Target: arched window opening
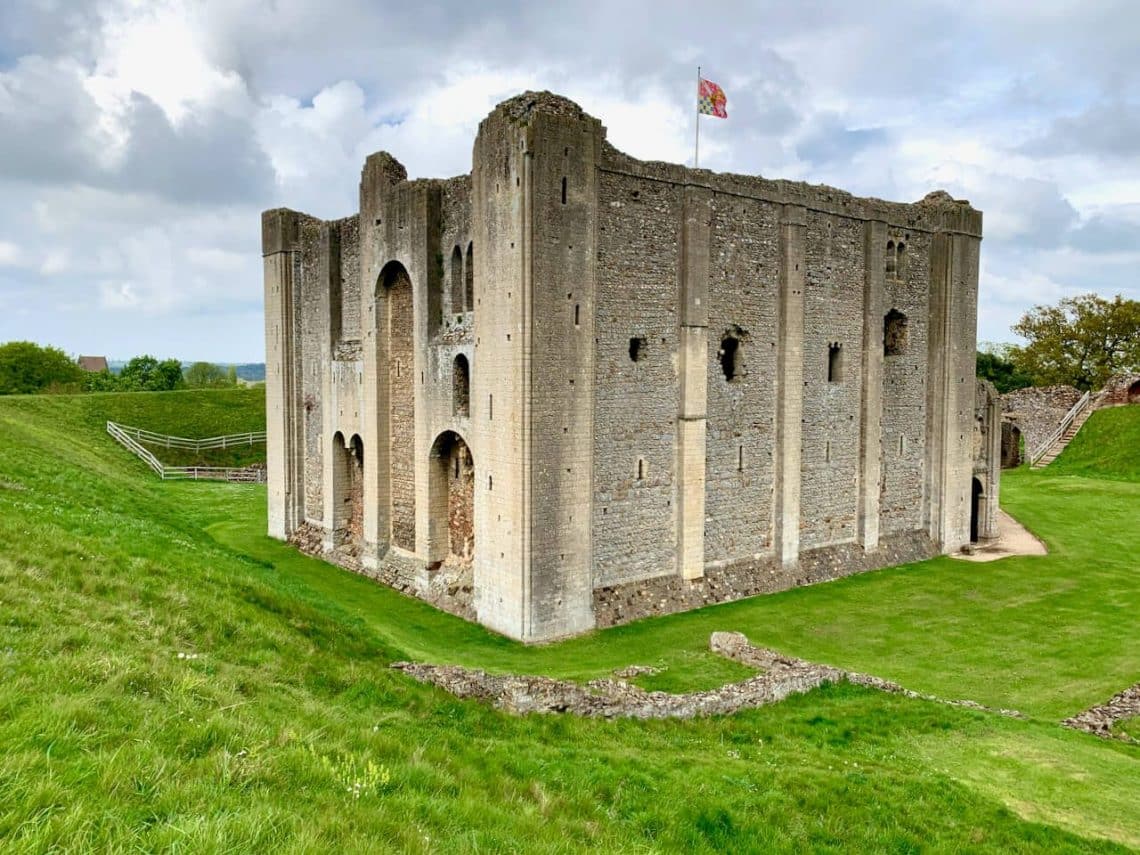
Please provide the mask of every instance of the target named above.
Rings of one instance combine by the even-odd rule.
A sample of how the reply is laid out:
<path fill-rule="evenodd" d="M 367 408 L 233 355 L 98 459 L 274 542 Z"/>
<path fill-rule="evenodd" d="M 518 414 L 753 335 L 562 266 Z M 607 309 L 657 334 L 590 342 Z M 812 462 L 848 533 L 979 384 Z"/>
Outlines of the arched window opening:
<path fill-rule="evenodd" d="M 842 357 L 842 348 L 838 342 L 829 344 L 828 351 L 828 371 L 827 375 L 829 383 L 838 383 L 842 381 L 842 372 L 843 368 Z"/>
<path fill-rule="evenodd" d="M 888 278 L 893 278 L 896 274 L 896 267 L 897 259 L 894 241 L 888 241 L 886 246 L 885 257 L 885 273 Z"/>
<path fill-rule="evenodd" d="M 897 245 L 896 252 L 896 277 L 901 279 L 906 277 L 906 257 L 905 252 L 906 248 L 905 243 L 900 241 Z"/>
<path fill-rule="evenodd" d="M 647 339 L 644 337 L 634 337 L 629 339 L 629 357 L 631 361 L 638 362 L 644 357 L 647 345 Z"/>
<path fill-rule="evenodd" d="M 883 332 L 884 356 L 890 356 L 899 355 L 905 353 L 908 341 L 908 321 L 907 316 L 893 307 L 884 317 Z"/>
<path fill-rule="evenodd" d="M 465 279 L 465 310 L 470 311 L 473 307 L 474 303 L 473 290 L 474 292 L 473 281 L 474 272 L 473 251 L 473 243 L 469 243 L 466 252 Z"/>
<path fill-rule="evenodd" d="M 462 251 L 457 244 L 453 250 L 451 257 L 450 272 L 450 292 L 451 306 L 450 310 L 452 314 L 458 314 L 464 312 L 464 289 L 463 256 Z"/>
<path fill-rule="evenodd" d="M 453 415 L 460 417 L 468 417 L 470 412 L 470 376 L 468 360 L 464 354 L 458 354 L 455 358 L 453 366 Z"/>
<path fill-rule="evenodd" d="M 731 382 L 737 379 L 739 366 L 740 352 L 740 341 L 735 336 L 727 335 L 722 340 L 718 355 L 721 368 L 726 381 Z"/>

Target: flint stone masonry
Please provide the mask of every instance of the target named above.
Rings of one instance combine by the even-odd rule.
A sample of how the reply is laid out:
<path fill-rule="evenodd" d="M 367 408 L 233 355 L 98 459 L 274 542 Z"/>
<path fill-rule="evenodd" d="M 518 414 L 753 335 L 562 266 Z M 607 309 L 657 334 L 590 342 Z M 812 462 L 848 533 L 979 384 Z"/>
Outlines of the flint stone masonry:
<path fill-rule="evenodd" d="M 885 679 L 809 662 L 752 645 L 742 633 L 717 631 L 710 638 L 711 651 L 764 672 L 745 680 L 707 691 L 679 694 L 644 690 L 621 679 L 601 679 L 582 684 L 539 676 L 494 675 L 478 669 L 400 662 L 390 666 L 424 683 L 435 685 L 460 698 L 482 700 L 505 712 L 518 715 L 537 713 L 569 713 L 587 717 L 652 719 L 687 718 L 723 715 L 776 703 L 794 694 L 803 694 L 825 683 L 847 682 L 890 693 L 1018 718 L 1024 717 L 1014 710 L 995 710 L 969 700 L 945 700 L 911 691 Z M 635 677 L 647 672 L 637 666 L 630 666 L 616 675 Z"/>
<path fill-rule="evenodd" d="M 977 456 L 974 363 L 981 212 L 939 190 L 911 205 L 857 197 L 833 188 L 635 160 L 610 146 L 601 123 L 561 96 L 530 91 L 501 103 L 479 126 L 468 175 L 409 181 L 404 167 L 384 151 L 368 157 L 361 172 L 359 213 L 328 222 L 286 209 L 266 211 L 262 220 L 266 302 L 269 532 L 524 641 L 549 640 L 632 619 L 777 590 L 962 548 L 978 524 L 971 479 L 999 461 Z M 996 473 L 986 477 L 985 501 L 996 504 Z M 345 468 L 345 450 L 356 455 L 360 471 Z"/>
<path fill-rule="evenodd" d="M 1140 404 L 1140 373 L 1131 373 L 1113 376 L 1104 387 L 1100 401 L 1100 406 L 1104 407 L 1131 404 Z"/>
<path fill-rule="evenodd" d="M 1140 740 L 1136 740 L 1127 734 L 1113 729 L 1118 722 L 1131 718 L 1140 717 L 1140 682 L 1115 695 L 1105 703 L 1093 707 L 1063 721 L 1064 726 L 1085 731 L 1104 738 L 1118 739 L 1140 745 Z"/>
<path fill-rule="evenodd" d="M 1046 387 L 1031 387 L 1012 391 L 1001 396 L 1001 406 L 1003 415 L 1012 420 L 1021 432 L 1027 455 L 1036 451 L 1045 440 L 1055 432 L 1071 409 L 1084 394 L 1074 387 L 1065 385 Z"/>

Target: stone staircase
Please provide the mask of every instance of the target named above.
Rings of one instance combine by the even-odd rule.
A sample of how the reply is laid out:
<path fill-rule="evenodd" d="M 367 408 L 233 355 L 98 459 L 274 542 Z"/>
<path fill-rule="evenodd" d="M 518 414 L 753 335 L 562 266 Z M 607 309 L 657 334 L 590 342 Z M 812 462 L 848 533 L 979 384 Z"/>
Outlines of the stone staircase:
<path fill-rule="evenodd" d="M 1076 403 L 1063 420 L 1055 432 L 1030 456 L 1031 468 L 1044 468 L 1054 461 L 1063 451 L 1098 406 L 1101 395 L 1086 394 Z"/>

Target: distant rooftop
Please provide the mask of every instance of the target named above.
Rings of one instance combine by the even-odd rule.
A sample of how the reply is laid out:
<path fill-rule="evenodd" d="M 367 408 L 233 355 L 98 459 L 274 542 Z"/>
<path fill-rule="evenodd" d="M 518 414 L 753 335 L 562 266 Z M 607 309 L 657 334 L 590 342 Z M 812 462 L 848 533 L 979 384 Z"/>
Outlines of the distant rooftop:
<path fill-rule="evenodd" d="M 84 370 L 90 372 L 101 372 L 109 370 L 108 362 L 105 356 L 79 356 L 77 360 L 78 365 Z"/>

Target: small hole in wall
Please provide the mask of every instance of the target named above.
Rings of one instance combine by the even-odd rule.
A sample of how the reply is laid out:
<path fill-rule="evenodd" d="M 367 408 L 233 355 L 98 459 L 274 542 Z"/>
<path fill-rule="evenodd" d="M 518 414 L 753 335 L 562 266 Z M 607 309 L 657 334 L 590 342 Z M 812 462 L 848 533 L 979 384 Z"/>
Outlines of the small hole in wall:
<path fill-rule="evenodd" d="M 488 478 L 488 489 L 489 491 L 493 489 L 493 476 L 489 475 Z"/>
<path fill-rule="evenodd" d="M 516 176 L 516 187 L 520 186 L 521 182 L 521 180 L 520 178 Z"/>
<path fill-rule="evenodd" d="M 511 334 L 509 333 L 507 334 L 506 335 L 506 339 L 508 342 L 511 341 Z"/>

